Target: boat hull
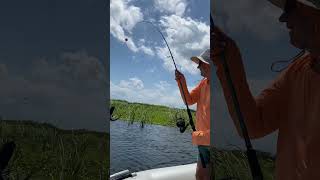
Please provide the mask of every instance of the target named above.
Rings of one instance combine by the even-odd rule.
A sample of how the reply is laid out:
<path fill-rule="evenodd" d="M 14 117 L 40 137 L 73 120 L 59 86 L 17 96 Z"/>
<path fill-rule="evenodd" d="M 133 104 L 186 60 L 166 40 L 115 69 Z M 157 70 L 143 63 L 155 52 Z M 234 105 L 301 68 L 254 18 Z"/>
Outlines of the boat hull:
<path fill-rule="evenodd" d="M 196 163 L 192 164 L 191 164 L 176 166 L 161 168 L 154 169 L 142 171 L 134 173 L 133 172 L 134 176 L 132 177 L 127 178 L 124 180 L 196 180 L 195 176 L 196 168 Z"/>

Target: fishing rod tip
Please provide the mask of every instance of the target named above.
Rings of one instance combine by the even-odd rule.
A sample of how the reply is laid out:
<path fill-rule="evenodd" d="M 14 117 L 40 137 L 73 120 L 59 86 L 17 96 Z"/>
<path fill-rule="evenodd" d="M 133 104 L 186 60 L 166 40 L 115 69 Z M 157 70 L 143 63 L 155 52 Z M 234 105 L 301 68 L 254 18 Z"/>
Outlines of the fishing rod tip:
<path fill-rule="evenodd" d="M 125 41 L 128 41 L 128 38 L 125 38 Z"/>

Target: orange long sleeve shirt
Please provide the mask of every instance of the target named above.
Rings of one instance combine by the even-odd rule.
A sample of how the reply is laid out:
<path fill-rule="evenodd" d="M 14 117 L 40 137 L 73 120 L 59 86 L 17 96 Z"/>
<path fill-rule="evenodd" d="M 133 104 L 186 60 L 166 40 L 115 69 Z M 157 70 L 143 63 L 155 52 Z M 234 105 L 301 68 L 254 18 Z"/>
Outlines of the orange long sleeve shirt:
<path fill-rule="evenodd" d="M 192 143 L 195 145 L 204 145 L 209 146 L 210 144 L 210 84 L 208 79 L 204 77 L 200 82 L 194 89 L 193 88 L 189 94 L 189 91 L 188 91 L 185 79 L 184 80 L 183 78 L 181 83 L 183 87 L 184 93 L 186 97 L 186 101 L 188 105 L 192 105 L 196 103 L 197 103 L 196 115 L 196 119 L 195 124 L 196 131 L 192 133 Z M 177 82 L 181 93 L 182 93 L 182 90 L 179 82 Z M 182 97 L 183 99 L 183 94 Z"/>
<path fill-rule="evenodd" d="M 241 111 L 242 111 L 248 130 L 250 138 L 260 138 L 278 129 L 277 155 L 276 164 L 276 180 L 303 180 L 320 179 L 320 78 L 320 74 L 313 71 L 311 67 L 313 60 L 308 53 L 294 62 L 284 71 L 280 75 L 271 85 L 254 98 L 251 93 L 248 86 L 245 75 L 242 62 L 239 54 L 235 53 L 231 56 L 229 65 L 231 76 L 236 89 Z M 235 123 L 238 122 L 234 109 L 232 100 L 221 64 L 217 66 L 217 75 L 221 82 L 230 113 Z M 239 135 L 241 134 L 238 128 Z"/>

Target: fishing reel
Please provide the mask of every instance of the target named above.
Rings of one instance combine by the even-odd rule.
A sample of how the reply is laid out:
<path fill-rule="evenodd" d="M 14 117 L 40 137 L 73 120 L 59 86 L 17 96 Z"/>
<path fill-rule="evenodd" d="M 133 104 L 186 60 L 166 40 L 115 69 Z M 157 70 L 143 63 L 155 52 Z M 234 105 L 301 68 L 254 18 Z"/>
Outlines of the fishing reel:
<path fill-rule="evenodd" d="M 110 109 L 110 121 L 115 121 L 119 119 L 119 118 L 112 117 L 114 116 L 112 115 L 115 109 L 115 108 L 113 105 Z"/>
<path fill-rule="evenodd" d="M 187 128 L 190 124 L 188 122 L 187 125 L 184 119 L 180 117 L 180 119 L 179 117 L 176 121 L 178 122 L 176 122 L 176 126 L 179 128 L 180 132 L 180 133 L 184 133 Z"/>

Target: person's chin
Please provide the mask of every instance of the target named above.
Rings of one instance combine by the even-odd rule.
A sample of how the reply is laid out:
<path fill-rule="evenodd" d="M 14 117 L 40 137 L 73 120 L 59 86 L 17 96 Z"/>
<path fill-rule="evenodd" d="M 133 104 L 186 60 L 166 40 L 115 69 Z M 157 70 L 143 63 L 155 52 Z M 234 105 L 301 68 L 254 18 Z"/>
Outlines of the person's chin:
<path fill-rule="evenodd" d="M 295 39 L 291 36 L 290 39 L 290 43 L 295 47 L 299 49 L 305 49 L 304 45 L 297 40 Z"/>
<path fill-rule="evenodd" d="M 306 49 L 306 45 L 305 40 L 304 42 L 301 36 L 298 36 L 294 35 L 293 31 L 291 31 L 289 32 L 290 36 L 290 43 L 295 47 L 299 49 Z"/>

